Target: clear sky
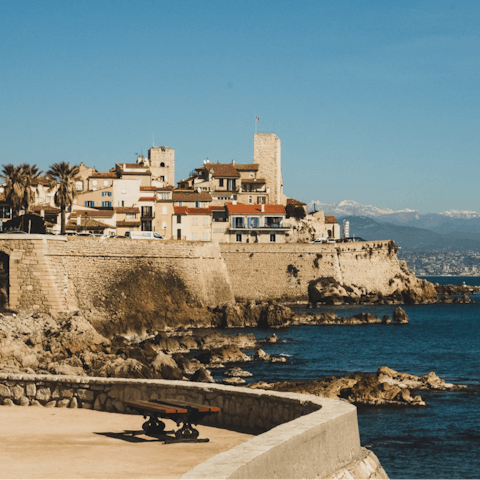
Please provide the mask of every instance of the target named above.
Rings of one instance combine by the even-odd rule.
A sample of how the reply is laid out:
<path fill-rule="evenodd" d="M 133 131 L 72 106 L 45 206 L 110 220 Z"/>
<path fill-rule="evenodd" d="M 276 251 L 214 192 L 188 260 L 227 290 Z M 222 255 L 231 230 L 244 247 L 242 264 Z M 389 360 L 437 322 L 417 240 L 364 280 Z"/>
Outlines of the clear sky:
<path fill-rule="evenodd" d="M 136 153 L 146 154 L 152 144 L 175 148 L 177 182 L 205 159 L 223 162 L 252 162 L 255 116 L 259 116 L 258 132 L 275 132 L 282 140 L 282 164 L 285 194 L 303 201 L 318 200 L 331 203 L 346 199 L 393 209 L 412 208 L 424 213 L 455 209 L 480 211 L 480 137 L 479 133 L 480 79 L 480 1 L 473 1 L 247 0 L 169 0 L 96 0 L 54 1 L 0 0 L 0 164 L 27 162 L 45 169 L 54 162 L 84 163 L 106 172 L 117 162 L 136 162 Z"/>

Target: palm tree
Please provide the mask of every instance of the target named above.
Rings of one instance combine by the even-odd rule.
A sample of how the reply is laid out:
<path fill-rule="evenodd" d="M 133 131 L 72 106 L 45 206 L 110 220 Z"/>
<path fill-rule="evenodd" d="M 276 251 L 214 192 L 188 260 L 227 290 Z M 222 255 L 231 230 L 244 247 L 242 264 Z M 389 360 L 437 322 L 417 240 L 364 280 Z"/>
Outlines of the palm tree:
<path fill-rule="evenodd" d="M 61 208 L 61 234 L 65 234 L 65 215 L 66 207 L 71 207 L 76 194 L 75 183 L 75 179 L 79 172 L 79 166 L 72 166 L 67 162 L 62 162 L 58 163 L 54 163 L 46 173 L 47 177 L 52 183 L 50 190 L 57 189 L 54 198 L 55 204 Z"/>
<path fill-rule="evenodd" d="M 12 209 L 13 217 L 17 217 L 22 206 L 25 190 L 24 186 L 25 182 L 24 178 L 25 174 L 23 166 L 15 166 L 11 163 L 6 165 L 2 165 L 3 169 L 0 175 L 5 181 L 4 191 L 5 193 L 5 199 Z"/>
<path fill-rule="evenodd" d="M 28 213 L 30 209 L 30 205 L 35 202 L 35 198 L 36 196 L 35 191 L 32 186 L 32 181 L 39 178 L 43 172 L 38 169 L 36 165 L 31 166 L 25 163 L 18 167 L 22 169 L 23 175 L 24 189 L 22 201 L 22 206 L 25 210 L 26 213 Z"/>

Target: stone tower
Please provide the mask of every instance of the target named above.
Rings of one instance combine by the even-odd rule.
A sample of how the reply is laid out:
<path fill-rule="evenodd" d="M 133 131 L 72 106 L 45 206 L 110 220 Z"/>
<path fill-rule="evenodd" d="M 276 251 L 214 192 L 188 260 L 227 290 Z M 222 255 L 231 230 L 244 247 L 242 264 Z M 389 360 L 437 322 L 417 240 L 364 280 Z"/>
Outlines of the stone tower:
<path fill-rule="evenodd" d="M 161 146 L 163 147 L 152 147 L 148 152 L 148 164 L 152 173 L 152 183 L 161 187 L 171 186 L 175 186 L 175 152 L 172 148 Z"/>
<path fill-rule="evenodd" d="M 286 198 L 283 192 L 283 182 L 281 168 L 281 142 L 278 136 L 272 133 L 254 133 L 254 163 L 259 165 L 258 178 L 266 179 L 266 185 L 269 190 L 269 202 L 275 204 L 286 204 Z"/>

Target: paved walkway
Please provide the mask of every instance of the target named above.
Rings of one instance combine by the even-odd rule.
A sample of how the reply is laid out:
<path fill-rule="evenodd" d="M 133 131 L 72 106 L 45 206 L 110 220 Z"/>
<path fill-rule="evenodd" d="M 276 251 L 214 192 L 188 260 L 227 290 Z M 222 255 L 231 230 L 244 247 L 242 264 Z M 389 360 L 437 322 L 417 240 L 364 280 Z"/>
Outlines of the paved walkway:
<path fill-rule="evenodd" d="M 36 407 L 0 406 L 0 478 L 62 478 L 66 479 L 87 478 L 109 479 L 122 478 L 178 478 L 198 464 L 219 453 L 246 441 L 253 436 L 211 427 L 199 426 L 200 438 L 210 438 L 209 443 L 188 443 L 164 444 L 156 439 L 140 434 L 143 417 L 138 415 L 127 415 L 80 409 L 68 409 Z M 174 422 L 166 420 L 166 430 L 177 428 Z M 134 437 L 124 434 L 125 431 L 135 431 L 140 433 Z"/>

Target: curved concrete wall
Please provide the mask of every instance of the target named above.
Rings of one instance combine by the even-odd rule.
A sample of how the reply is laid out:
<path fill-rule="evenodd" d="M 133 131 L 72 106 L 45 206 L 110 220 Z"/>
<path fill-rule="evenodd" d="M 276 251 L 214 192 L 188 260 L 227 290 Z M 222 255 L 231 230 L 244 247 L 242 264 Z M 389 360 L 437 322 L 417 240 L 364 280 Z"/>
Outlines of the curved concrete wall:
<path fill-rule="evenodd" d="M 216 456 L 187 473 L 183 478 L 325 478 L 361 459 L 363 452 L 361 448 L 355 407 L 345 402 L 305 395 L 257 390 L 227 386 L 179 381 L 54 376 L 50 375 L 0 374 L 0 405 L 16 404 L 20 405 L 41 404 L 51 407 L 77 407 L 120 412 L 126 411 L 123 401 L 174 398 L 191 402 L 204 403 L 220 407 L 223 411 L 218 415 L 212 415 L 205 423 L 212 425 L 243 428 L 259 434 L 251 440 L 229 451 Z"/>

